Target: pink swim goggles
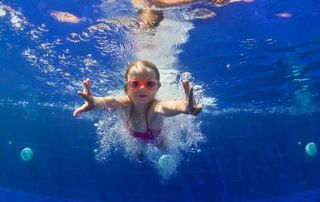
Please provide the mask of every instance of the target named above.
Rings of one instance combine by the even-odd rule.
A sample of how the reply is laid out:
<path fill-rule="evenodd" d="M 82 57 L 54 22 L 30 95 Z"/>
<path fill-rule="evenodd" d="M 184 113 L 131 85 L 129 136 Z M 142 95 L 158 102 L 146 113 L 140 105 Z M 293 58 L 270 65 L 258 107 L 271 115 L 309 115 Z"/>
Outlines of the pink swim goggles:
<path fill-rule="evenodd" d="M 128 80 L 130 81 L 126 82 L 125 86 L 129 88 L 127 89 L 134 90 L 138 89 L 142 86 L 147 89 L 150 90 L 155 90 L 156 88 L 161 86 L 160 82 L 156 80 L 138 80 L 134 79 L 132 80 Z"/>

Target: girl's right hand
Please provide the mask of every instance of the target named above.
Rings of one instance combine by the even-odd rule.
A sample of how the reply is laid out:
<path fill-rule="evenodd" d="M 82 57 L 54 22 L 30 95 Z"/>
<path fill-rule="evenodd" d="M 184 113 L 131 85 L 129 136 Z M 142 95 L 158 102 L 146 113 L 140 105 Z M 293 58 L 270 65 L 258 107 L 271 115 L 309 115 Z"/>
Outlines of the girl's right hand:
<path fill-rule="evenodd" d="M 89 111 L 93 109 L 94 109 L 94 98 L 91 94 L 90 85 L 90 81 L 91 80 L 87 79 L 83 81 L 83 84 L 84 88 L 82 92 L 80 91 L 78 91 L 78 95 L 82 97 L 84 100 L 84 104 L 80 107 L 74 110 L 76 111 L 73 112 L 73 116 L 77 116 L 79 114 L 83 112 Z"/>
<path fill-rule="evenodd" d="M 186 97 L 185 98 L 186 108 L 188 113 L 193 115 L 197 115 L 201 112 L 203 108 L 203 104 L 197 104 L 195 100 L 193 92 L 193 88 L 190 84 L 188 80 L 183 80 L 182 82 L 185 92 Z"/>

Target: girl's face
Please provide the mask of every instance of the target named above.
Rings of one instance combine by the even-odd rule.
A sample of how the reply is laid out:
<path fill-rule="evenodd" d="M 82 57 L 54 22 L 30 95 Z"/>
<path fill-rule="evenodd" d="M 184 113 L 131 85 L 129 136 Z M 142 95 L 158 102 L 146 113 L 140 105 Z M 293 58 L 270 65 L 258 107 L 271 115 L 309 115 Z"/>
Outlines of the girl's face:
<path fill-rule="evenodd" d="M 133 101 L 134 102 L 140 104 L 145 104 L 150 102 L 155 96 L 159 88 L 155 71 L 153 69 L 146 67 L 133 67 L 128 73 L 128 79 L 127 92 L 130 97 Z"/>

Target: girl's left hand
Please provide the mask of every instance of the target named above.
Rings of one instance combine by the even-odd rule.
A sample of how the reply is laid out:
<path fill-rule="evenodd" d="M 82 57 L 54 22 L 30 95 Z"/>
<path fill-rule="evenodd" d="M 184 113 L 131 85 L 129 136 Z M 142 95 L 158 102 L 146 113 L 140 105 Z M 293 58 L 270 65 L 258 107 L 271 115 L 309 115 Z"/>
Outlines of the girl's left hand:
<path fill-rule="evenodd" d="M 185 92 L 186 96 L 185 100 L 186 104 L 186 106 L 188 113 L 193 115 L 197 115 L 201 112 L 203 108 L 203 104 L 197 104 L 195 101 L 193 92 L 193 88 L 190 84 L 188 80 L 183 80 L 182 82 Z"/>

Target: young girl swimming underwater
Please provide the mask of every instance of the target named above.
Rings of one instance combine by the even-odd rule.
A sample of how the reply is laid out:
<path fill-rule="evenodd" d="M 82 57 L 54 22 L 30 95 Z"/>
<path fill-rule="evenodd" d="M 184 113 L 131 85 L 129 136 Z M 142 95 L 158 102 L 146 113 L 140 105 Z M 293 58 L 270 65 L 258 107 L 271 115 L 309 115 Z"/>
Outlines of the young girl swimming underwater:
<path fill-rule="evenodd" d="M 81 113 L 95 109 L 108 109 L 115 112 L 118 109 L 123 109 L 127 115 L 125 127 L 126 127 L 129 135 L 144 143 L 151 143 L 160 148 L 165 148 L 165 138 L 161 135 L 163 124 L 163 117 L 169 117 L 184 113 L 182 114 L 198 115 L 203 108 L 203 104 L 196 104 L 193 92 L 193 88 L 186 79 L 182 81 L 186 96 L 184 100 L 172 101 L 160 101 L 155 98 L 157 92 L 161 86 L 159 72 L 156 66 L 149 61 L 139 60 L 129 65 L 125 74 L 125 83 L 124 88 L 126 95 L 118 97 L 96 97 L 91 95 L 90 84 L 89 78 L 83 81 L 84 90 L 77 93 L 84 99 L 84 104 L 73 112 L 73 115 L 76 116 Z"/>

